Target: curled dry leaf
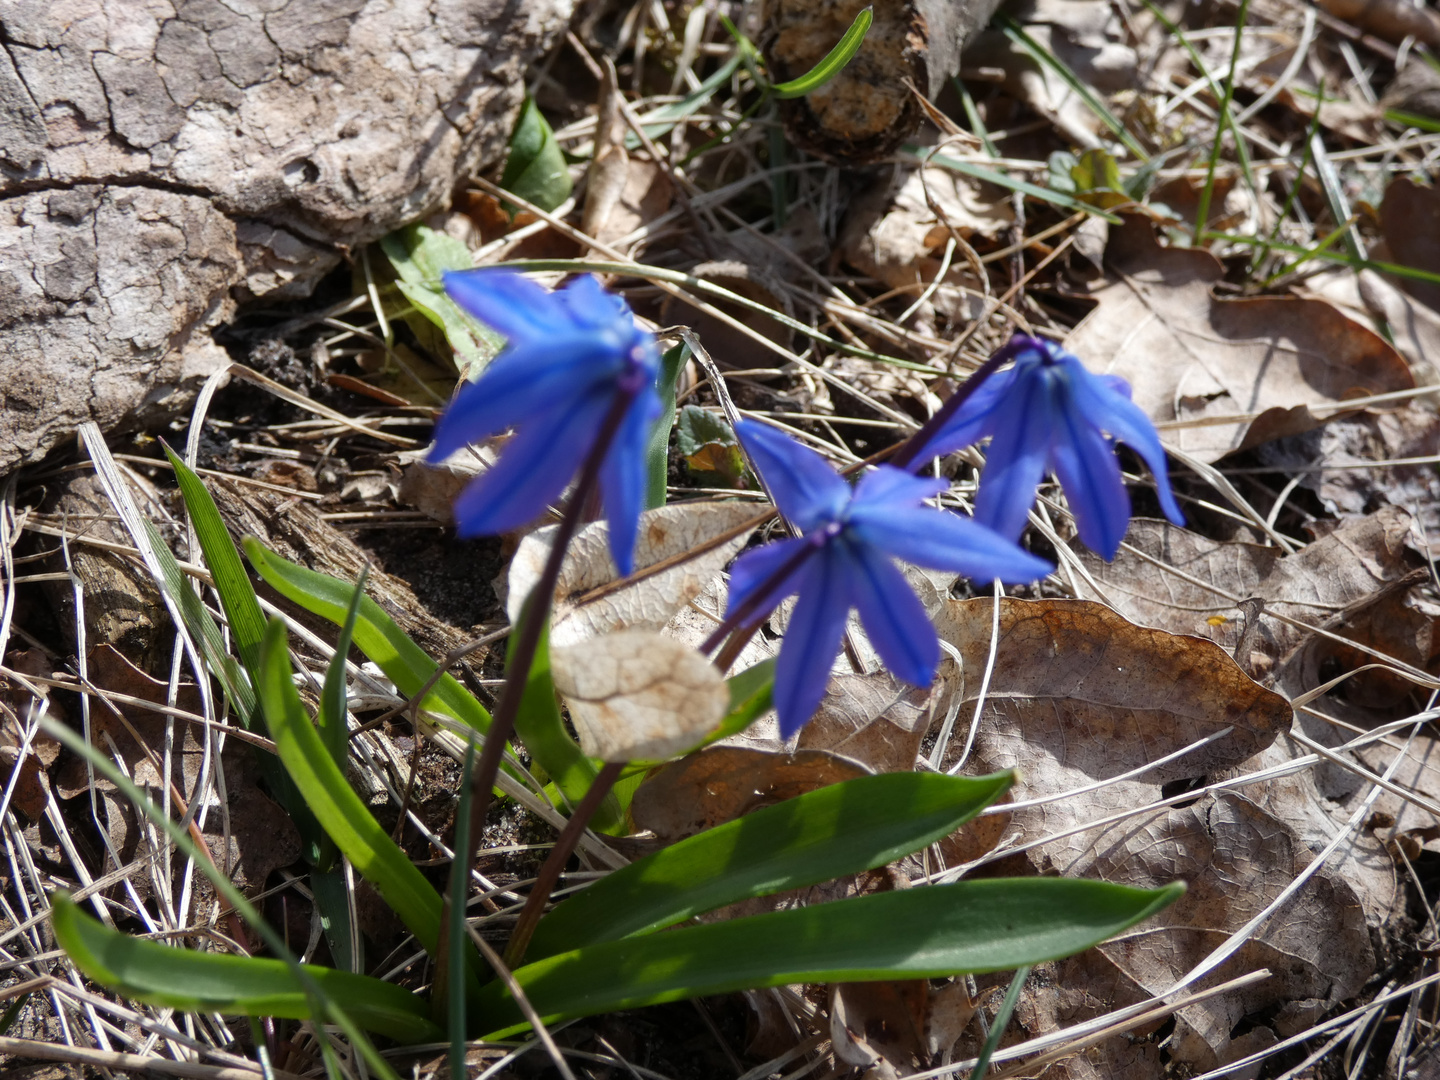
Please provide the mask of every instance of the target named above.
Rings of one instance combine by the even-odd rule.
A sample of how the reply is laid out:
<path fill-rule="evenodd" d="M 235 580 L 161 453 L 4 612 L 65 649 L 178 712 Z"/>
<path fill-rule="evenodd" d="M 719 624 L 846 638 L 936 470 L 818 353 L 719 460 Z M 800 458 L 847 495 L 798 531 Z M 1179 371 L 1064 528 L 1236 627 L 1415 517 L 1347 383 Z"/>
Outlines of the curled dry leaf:
<path fill-rule="evenodd" d="M 1414 381 L 1402 357 L 1380 336 L 1322 301 L 1282 297 L 1218 300 L 1210 290 L 1225 274 L 1220 262 L 1204 250 L 1161 248 L 1148 221 L 1132 216 L 1112 230 L 1106 258 L 1113 273 L 1092 289 L 1099 306 L 1067 340 L 1067 346 L 1095 369 L 1128 378 L 1137 403 L 1156 421 L 1169 441 L 1204 461 L 1214 461 L 1234 450 L 1315 427 L 1319 422 L 1310 407 L 1414 387 Z"/>
<path fill-rule="evenodd" d="M 618 629 L 660 629 L 705 588 L 745 544 L 752 530 L 742 527 L 763 511 L 756 504 L 736 502 L 695 502 L 674 504 L 642 513 L 635 559 L 637 573 L 708 544 L 706 550 L 616 591 L 598 591 L 618 579 L 608 548 L 608 526 L 601 521 L 580 530 L 567 553 L 557 585 L 551 632 L 552 646 L 563 646 Z M 506 609 L 512 622 L 518 619 L 523 602 L 539 579 L 556 529 L 548 526 L 524 538 L 509 569 Z"/>
<path fill-rule="evenodd" d="M 584 753 L 605 761 L 662 760 L 691 749 L 722 721 L 729 707 L 729 690 L 720 672 L 702 654 L 658 633 L 628 629 L 551 650 L 552 677 L 559 693 L 565 697 Z"/>
<path fill-rule="evenodd" d="M 736 747 L 715 746 L 657 770 L 637 789 L 631 809 L 637 828 L 652 831 L 662 842 L 671 843 L 724 823 L 756 810 L 831 784 L 869 774 L 870 770 L 857 762 L 823 751 L 801 751 L 791 754 Z"/>

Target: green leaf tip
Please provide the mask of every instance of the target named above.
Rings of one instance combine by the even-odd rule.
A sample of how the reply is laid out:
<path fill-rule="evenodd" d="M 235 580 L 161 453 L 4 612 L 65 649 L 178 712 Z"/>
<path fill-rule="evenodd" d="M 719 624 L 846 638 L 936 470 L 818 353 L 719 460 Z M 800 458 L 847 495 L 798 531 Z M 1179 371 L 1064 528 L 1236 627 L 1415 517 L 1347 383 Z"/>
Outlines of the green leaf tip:
<path fill-rule="evenodd" d="M 808 72 L 798 78 L 771 86 L 771 91 L 777 98 L 786 99 L 801 97 L 814 91 L 833 79 L 851 60 L 859 50 L 873 21 L 874 14 L 872 6 L 868 6 L 859 12 L 848 30 L 826 56 Z"/>

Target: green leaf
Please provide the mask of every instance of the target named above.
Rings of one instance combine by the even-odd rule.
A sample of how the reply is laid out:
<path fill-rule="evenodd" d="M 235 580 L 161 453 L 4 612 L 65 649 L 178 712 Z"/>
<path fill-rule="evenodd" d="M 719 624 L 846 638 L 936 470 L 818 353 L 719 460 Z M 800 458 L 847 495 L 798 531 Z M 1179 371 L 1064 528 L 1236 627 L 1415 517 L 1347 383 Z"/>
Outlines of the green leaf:
<path fill-rule="evenodd" d="M 283 960 L 225 955 L 167 946 L 114 931 L 84 913 L 62 892 L 52 896 L 53 924 L 57 941 L 87 977 L 140 1002 L 194 1012 L 327 1020 L 313 1015 L 302 988 Z M 374 978 L 312 965 L 301 965 L 320 990 L 362 1027 L 405 1043 L 435 1041 L 440 1030 L 430 1022 L 424 1001 L 401 987 Z"/>
<path fill-rule="evenodd" d="M 976 778 L 891 772 L 830 785 L 755 812 L 672 845 L 611 874 L 555 908 L 539 924 L 527 956 L 542 957 L 606 941 L 650 932 L 739 900 L 800 887 L 881 866 L 948 835 L 1006 791 L 1013 779 L 1011 772 Z"/>
<path fill-rule="evenodd" d="M 749 470 L 735 434 L 728 423 L 720 416 L 699 406 L 687 405 L 680 411 L 676 435 L 677 449 L 693 477 L 711 486 L 756 490 L 760 487 Z"/>
<path fill-rule="evenodd" d="M 346 877 L 341 867 L 326 870 L 314 869 L 309 876 L 311 890 L 335 967 L 343 971 L 359 971 L 363 966 L 363 942 L 353 932 Z"/>
<path fill-rule="evenodd" d="M 812 92 L 831 80 L 846 66 L 859 49 L 873 20 L 873 7 L 868 6 L 859 12 L 849 28 L 839 41 L 823 59 L 808 72 L 798 78 L 782 83 L 772 85 L 771 90 L 776 97 L 783 99 L 800 97 Z"/>
<path fill-rule="evenodd" d="M 227 619 L 234 644 L 253 681 L 258 672 L 260 647 L 265 632 L 265 620 L 251 582 L 212 496 L 201 479 L 162 440 L 162 446 L 173 468 L 183 500 Z"/>
<path fill-rule="evenodd" d="M 474 379 L 498 353 L 505 339 L 464 311 L 443 291 L 442 272 L 473 269 L 470 250 L 458 239 L 420 224 L 414 224 L 386 236 L 379 242 L 398 276 L 395 285 L 423 319 L 442 331 L 445 339 L 458 355 L 457 366 L 462 379 Z M 423 342 L 425 326 L 409 320 Z"/>
<path fill-rule="evenodd" d="M 1159 911 L 1185 892 L 1180 882 L 1154 891 L 1062 877 L 965 881 L 950 885 L 916 887 L 594 945 L 550 957 L 517 969 L 513 975 L 544 1022 L 551 1023 L 586 1015 L 744 989 L 799 984 L 924 978 L 1012 969 L 1068 956 L 1090 947 Z M 499 982 L 486 985 L 478 1001 L 485 1038 L 499 1038 L 527 1027 L 514 1002 Z"/>
<path fill-rule="evenodd" d="M 707 739 L 706 745 L 745 730 L 757 719 L 772 707 L 773 697 L 775 659 L 771 658 L 762 661 L 726 680 L 731 693 L 730 710 L 717 729 Z"/>
<path fill-rule="evenodd" d="M 527 96 L 511 136 L 509 153 L 499 186 L 546 211 L 554 210 L 567 200 L 572 190 L 572 181 L 562 152 L 551 128 L 532 99 Z M 506 207 L 513 213 L 514 207 Z"/>
<path fill-rule="evenodd" d="M 316 818 L 356 869 L 379 892 L 426 951 L 433 954 L 438 942 L 442 902 L 439 894 L 376 821 L 353 790 L 305 713 L 292 679 L 284 624 L 277 619 L 270 622 L 262 648 L 262 672 L 259 688 L 260 699 L 279 757 Z"/>
<path fill-rule="evenodd" d="M 1013 178 L 996 169 L 957 159 L 941 154 L 933 154 L 926 148 L 913 144 L 907 144 L 904 149 L 931 164 L 1036 198 L 1072 212 L 1081 211 L 1104 219 L 1115 224 L 1120 223 L 1120 218 L 1107 210 L 1087 204 L 1070 195 Z"/>
<path fill-rule="evenodd" d="M 408 697 L 419 691 L 439 666 L 367 595 L 361 599 L 354 629 L 354 643 L 396 686 L 400 693 Z M 355 589 L 354 585 L 291 563 L 267 549 L 251 536 L 242 541 L 247 556 L 262 578 L 282 595 L 305 610 L 343 626 Z M 489 729 L 490 713 L 453 677 L 445 673 L 421 703 L 424 709 L 449 716 L 482 733 Z"/>
<path fill-rule="evenodd" d="M 572 806 L 578 804 L 598 775 L 599 766 L 584 754 L 565 726 L 560 712 L 557 694 L 553 684 L 549 651 L 549 623 L 547 619 L 536 648 L 515 720 L 515 731 L 535 761 Z M 612 790 L 592 817 L 592 825 L 597 831 L 613 834 L 623 833 L 625 813 Z M 507 665 L 513 662 L 513 650 L 520 637 L 518 625 L 508 642 Z M 533 606 L 527 601 L 521 619 L 522 624 Z"/>
<path fill-rule="evenodd" d="M 654 509 L 665 505 L 667 490 L 669 437 L 675 421 L 678 378 L 689 355 L 688 348 L 682 341 L 663 355 L 656 386 L 661 399 L 661 413 L 652 431 L 646 454 L 647 488 L 645 509 Z"/>

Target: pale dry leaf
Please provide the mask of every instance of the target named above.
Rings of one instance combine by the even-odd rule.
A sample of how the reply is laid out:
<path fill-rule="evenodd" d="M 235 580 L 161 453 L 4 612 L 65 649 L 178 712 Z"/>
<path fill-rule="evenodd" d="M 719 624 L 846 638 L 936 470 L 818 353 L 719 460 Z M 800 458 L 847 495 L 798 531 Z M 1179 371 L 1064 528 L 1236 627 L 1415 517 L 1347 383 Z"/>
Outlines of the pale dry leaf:
<path fill-rule="evenodd" d="M 865 1080 L 883 1080 L 913 1075 L 924 1058 L 924 1033 L 929 1002 L 929 987 L 926 979 L 832 984 L 829 997 L 830 1031 L 836 1057 L 847 1064 L 866 1069 Z"/>
<path fill-rule="evenodd" d="M 427 462 L 428 450 L 402 452 L 398 456 L 402 471 L 397 497 L 401 503 L 412 506 L 436 521 L 449 525 L 454 523 L 453 503 L 475 477 L 495 463 L 504 440 L 491 438 L 465 448 L 437 465 Z"/>
<path fill-rule="evenodd" d="M 860 763 L 823 751 L 799 751 L 795 754 L 715 745 L 656 771 L 637 789 L 631 808 L 636 827 L 654 832 L 659 839 L 669 844 L 759 809 L 828 785 L 871 773 Z"/>
<path fill-rule="evenodd" d="M 556 689 L 565 698 L 585 754 L 605 761 L 662 760 L 691 749 L 721 722 L 729 708 L 729 690 L 720 672 L 700 653 L 651 631 L 627 630 L 604 635 L 575 644 L 551 649 L 552 675 Z"/>
<path fill-rule="evenodd" d="M 1161 427 L 1164 438 L 1208 463 L 1238 449 L 1318 425 L 1310 407 L 1330 405 L 1352 398 L 1407 389 L 1415 383 L 1402 357 L 1377 334 L 1322 301 L 1285 297 L 1217 299 L 1211 289 L 1225 274 L 1219 261 L 1204 250 L 1161 248 L 1148 221 L 1132 216 L 1112 231 L 1106 259 L 1112 273 L 1091 291 L 1099 305 L 1065 343 L 1093 369 L 1127 378 L 1137 402 Z"/>
<path fill-rule="evenodd" d="M 608 524 L 598 521 L 581 529 L 567 551 L 557 584 L 551 634 L 552 645 L 567 645 L 618 629 L 659 630 L 705 588 L 748 541 L 749 530 L 739 532 L 694 558 L 689 558 L 619 590 L 591 597 L 585 595 L 617 580 L 617 573 L 608 548 Z M 735 530 L 762 511 L 756 504 L 739 502 L 689 502 L 645 511 L 641 516 L 635 558 L 637 572 L 679 556 Z M 506 610 L 513 624 L 519 617 L 522 605 L 540 577 L 556 531 L 553 525 L 530 534 L 521 543 L 509 568 Z"/>
<path fill-rule="evenodd" d="M 878 772 L 911 771 L 933 715 L 930 687 L 912 687 L 882 670 L 867 675 L 833 674 L 815 714 L 800 732 L 799 749 L 827 750 L 861 762 Z M 954 679 L 941 679 L 936 688 L 942 702 L 953 695 Z M 944 707 L 935 706 L 942 716 Z"/>

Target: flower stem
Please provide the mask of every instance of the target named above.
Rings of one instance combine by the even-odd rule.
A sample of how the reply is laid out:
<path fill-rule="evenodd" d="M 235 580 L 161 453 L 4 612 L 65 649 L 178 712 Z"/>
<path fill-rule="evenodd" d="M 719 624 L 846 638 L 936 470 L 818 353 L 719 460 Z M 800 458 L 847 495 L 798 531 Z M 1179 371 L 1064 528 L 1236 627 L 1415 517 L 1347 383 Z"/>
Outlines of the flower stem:
<path fill-rule="evenodd" d="M 579 528 L 590 493 L 595 490 L 604 458 L 635 395 L 622 392 L 617 396 L 584 463 L 574 491 L 556 533 L 540 578 L 525 603 L 515 645 L 506 673 L 505 683 L 479 756 L 470 775 L 471 794 L 468 821 L 469 842 L 455 853 L 451 874 L 468 881 L 477 847 L 483 842 L 483 827 L 505 748 L 514 730 L 514 723 L 549 611 L 566 550 Z M 447 942 L 441 941 L 436 953 L 437 964 L 444 965 L 448 954 Z M 446 927 L 442 925 L 442 938 L 446 935 Z"/>
<path fill-rule="evenodd" d="M 549 898 L 591 817 L 612 788 L 624 767 L 624 763 L 607 762 L 573 812 L 542 867 L 516 923 L 504 955 L 505 964 L 512 970 L 520 965 Z"/>
<path fill-rule="evenodd" d="M 807 543 L 773 573 L 770 578 L 754 589 L 744 602 L 735 607 L 700 646 L 700 651 L 708 654 L 716 650 L 731 632 L 744 625 L 763 607 L 767 614 L 770 608 L 764 606 L 766 601 L 777 588 L 802 565 L 807 558 L 820 548 L 814 544 Z M 759 625 L 757 621 L 745 636 L 747 640 Z"/>
<path fill-rule="evenodd" d="M 1017 332 L 968 377 L 923 426 L 898 447 L 889 457 L 889 464 L 908 470 L 916 456 L 930 440 L 955 414 L 960 408 L 997 369 L 1031 344 L 1032 339 L 1027 335 Z"/>

